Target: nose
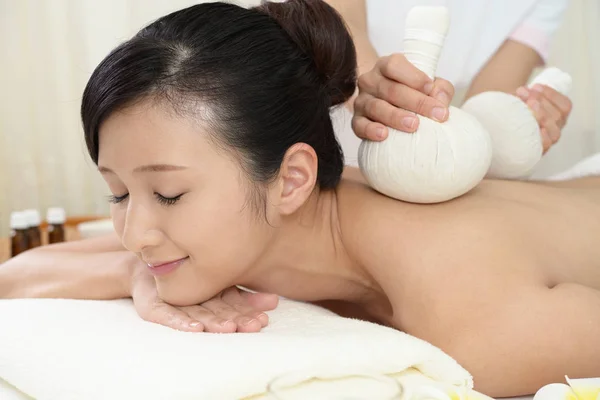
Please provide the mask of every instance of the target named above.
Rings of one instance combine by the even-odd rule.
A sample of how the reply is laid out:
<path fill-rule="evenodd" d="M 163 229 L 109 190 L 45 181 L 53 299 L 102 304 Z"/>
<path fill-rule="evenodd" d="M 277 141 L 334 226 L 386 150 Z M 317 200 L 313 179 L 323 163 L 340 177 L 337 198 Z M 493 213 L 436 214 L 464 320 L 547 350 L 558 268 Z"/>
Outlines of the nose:
<path fill-rule="evenodd" d="M 142 204 L 136 205 L 133 201 L 129 201 L 122 232 L 122 244 L 126 249 L 135 253 L 139 253 L 148 248 L 159 246 L 163 240 L 163 236 L 158 224 L 157 218 L 148 207 Z"/>

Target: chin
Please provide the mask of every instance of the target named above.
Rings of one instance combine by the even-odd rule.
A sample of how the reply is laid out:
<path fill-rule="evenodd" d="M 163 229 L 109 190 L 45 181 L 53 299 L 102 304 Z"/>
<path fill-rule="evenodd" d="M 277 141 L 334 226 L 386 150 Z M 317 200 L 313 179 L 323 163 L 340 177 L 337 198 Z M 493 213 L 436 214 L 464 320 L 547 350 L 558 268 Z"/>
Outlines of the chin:
<path fill-rule="evenodd" d="M 211 293 L 207 294 L 200 291 L 186 291 L 179 287 L 172 287 L 172 285 L 162 285 L 157 281 L 157 290 L 159 298 L 163 301 L 171 305 L 181 307 L 198 305 L 210 299 L 220 292 Z"/>

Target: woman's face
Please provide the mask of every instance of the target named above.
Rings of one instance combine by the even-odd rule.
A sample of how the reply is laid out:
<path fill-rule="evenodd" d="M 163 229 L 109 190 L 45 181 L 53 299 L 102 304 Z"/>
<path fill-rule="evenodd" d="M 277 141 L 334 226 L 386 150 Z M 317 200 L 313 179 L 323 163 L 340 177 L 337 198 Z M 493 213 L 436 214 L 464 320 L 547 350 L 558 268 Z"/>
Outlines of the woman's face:
<path fill-rule="evenodd" d="M 225 288 L 243 279 L 274 237 L 274 230 L 266 221 L 264 216 L 257 215 L 249 200 L 249 184 L 238 163 L 211 142 L 202 126 L 194 120 L 175 116 L 164 108 L 152 102 L 143 102 L 111 115 L 101 127 L 99 139 L 99 168 L 113 195 L 111 212 L 115 228 L 124 246 L 149 265 L 148 270 L 154 274 L 161 299 L 175 305 L 191 305 L 207 300 Z"/>

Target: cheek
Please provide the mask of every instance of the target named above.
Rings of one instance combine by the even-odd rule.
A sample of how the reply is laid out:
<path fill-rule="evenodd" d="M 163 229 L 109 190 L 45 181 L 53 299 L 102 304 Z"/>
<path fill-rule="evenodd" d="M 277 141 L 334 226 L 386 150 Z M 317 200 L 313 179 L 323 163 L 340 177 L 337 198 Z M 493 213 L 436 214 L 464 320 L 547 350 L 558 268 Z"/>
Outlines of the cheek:
<path fill-rule="evenodd" d="M 202 267 L 224 271 L 240 270 L 246 268 L 256 257 L 262 251 L 269 236 L 269 227 L 263 215 L 257 215 L 256 211 L 248 200 L 247 195 L 239 186 L 228 188 L 222 187 L 202 196 L 194 206 L 194 211 L 190 211 L 181 216 L 180 225 L 187 227 L 177 233 L 181 241 L 185 241 L 187 249 Z"/>
<path fill-rule="evenodd" d="M 124 228 L 125 220 L 125 209 L 117 204 L 111 204 L 110 209 L 110 213 L 114 228 L 119 238 L 122 238 Z"/>

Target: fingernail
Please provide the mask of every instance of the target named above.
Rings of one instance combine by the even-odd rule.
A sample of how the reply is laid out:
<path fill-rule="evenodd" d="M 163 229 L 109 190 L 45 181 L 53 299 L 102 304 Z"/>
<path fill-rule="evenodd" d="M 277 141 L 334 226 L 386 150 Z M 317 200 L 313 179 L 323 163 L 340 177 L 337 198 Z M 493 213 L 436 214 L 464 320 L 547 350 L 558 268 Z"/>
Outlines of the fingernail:
<path fill-rule="evenodd" d="M 189 323 L 189 326 L 194 328 L 200 326 L 200 322 L 193 322 Z"/>
<path fill-rule="evenodd" d="M 255 319 L 246 317 L 245 317 L 241 319 L 241 324 L 244 325 L 248 325 L 254 321 L 255 321 Z"/>
<path fill-rule="evenodd" d="M 543 86 L 539 84 L 535 84 L 532 88 L 532 90 L 536 91 L 537 92 L 541 92 L 539 93 L 543 92 Z"/>
<path fill-rule="evenodd" d="M 523 87 L 519 87 L 516 91 L 517 96 L 524 100 L 528 97 L 529 93 L 527 89 Z"/>
<path fill-rule="evenodd" d="M 439 122 L 443 121 L 445 118 L 447 113 L 447 109 L 439 107 L 435 107 L 432 111 L 432 117 L 433 119 L 438 121 Z"/>
<path fill-rule="evenodd" d="M 406 128 L 412 130 L 416 127 L 417 119 L 414 117 L 404 117 L 402 120 L 402 125 Z"/>
<path fill-rule="evenodd" d="M 385 133 L 385 129 L 382 127 L 378 127 L 376 130 L 376 137 L 381 140 L 384 139 Z"/>
<path fill-rule="evenodd" d="M 449 105 L 450 101 L 450 95 L 443 91 L 441 91 L 434 97 L 438 100 L 446 105 Z"/>
<path fill-rule="evenodd" d="M 233 323 L 233 321 L 231 320 L 226 320 L 222 322 L 219 324 L 222 326 L 224 326 L 228 324 Z"/>
<path fill-rule="evenodd" d="M 539 112 L 540 107 L 540 103 L 537 101 L 532 101 L 530 106 L 532 109 L 533 110 L 537 112 L 538 110 Z"/>
<path fill-rule="evenodd" d="M 425 84 L 424 89 L 425 94 L 429 95 L 433 89 L 433 85 L 434 86 L 432 82 L 428 82 L 430 83 Z"/>

